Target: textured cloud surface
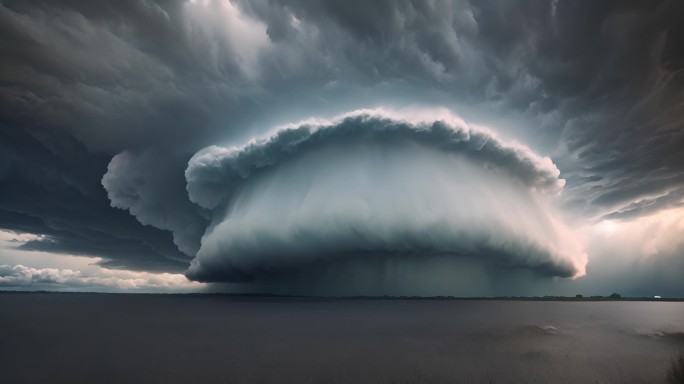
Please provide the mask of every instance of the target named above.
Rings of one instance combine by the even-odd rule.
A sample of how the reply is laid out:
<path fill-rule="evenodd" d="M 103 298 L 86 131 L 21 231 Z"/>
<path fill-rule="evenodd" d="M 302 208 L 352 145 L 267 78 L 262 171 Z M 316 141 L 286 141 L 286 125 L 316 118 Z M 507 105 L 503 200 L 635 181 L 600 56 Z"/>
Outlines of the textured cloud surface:
<path fill-rule="evenodd" d="M 565 182 L 558 178 L 559 172 L 549 159 L 538 157 L 525 147 L 505 143 L 490 132 L 470 126 L 456 118 L 427 122 L 403 120 L 378 111 L 362 111 L 325 123 L 311 123 L 278 131 L 271 136 L 236 148 L 209 147 L 191 158 L 186 174 L 190 199 L 205 208 L 215 210 L 215 219 L 202 240 L 202 245 L 189 270 L 189 277 L 205 281 L 252 279 L 255 274 L 322 261 L 400 255 L 422 257 L 449 255 L 471 257 L 506 265 L 529 267 L 543 274 L 567 277 L 584 274 L 585 259 L 547 209 L 547 200 L 559 192 Z"/>
<path fill-rule="evenodd" d="M 193 273 L 207 272 L 203 279 L 225 279 L 217 271 L 237 279 L 276 270 L 296 274 L 298 270 L 274 256 L 278 247 L 293 253 L 292 234 L 281 233 L 259 220 L 283 221 L 297 211 L 299 231 L 313 228 L 307 209 L 324 209 L 303 196 L 321 196 L 335 184 L 337 196 L 348 205 L 344 213 L 331 213 L 340 223 L 320 225 L 329 232 L 299 243 L 307 251 L 290 258 L 305 269 L 321 261 L 312 244 L 332 247 L 331 239 L 350 246 L 341 250 L 355 254 L 384 253 L 400 231 L 419 232 L 391 226 L 405 210 L 388 211 L 388 205 L 406 206 L 427 200 L 447 217 L 440 228 L 471 240 L 482 232 L 497 234 L 459 249 L 441 235 L 437 241 L 409 237 L 398 253 L 430 248 L 430 252 L 468 253 L 476 245 L 488 244 L 487 261 L 527 266 L 546 274 L 568 276 L 583 270 L 581 252 L 566 244 L 562 221 L 575 233 L 607 220 L 620 225 L 670 212 L 681 214 L 684 196 L 684 1 L 482 1 L 460 0 L 433 1 L 171 0 L 62 0 L 4 0 L 0 2 L 0 206 L 0 229 L 39 235 L 21 246 L 22 250 L 94 257 L 101 266 L 141 271 L 182 273 L 196 257 Z M 377 116 L 371 129 L 362 129 L 354 120 L 313 123 L 276 133 L 266 131 L 277 125 L 313 117 L 325 118 L 368 107 L 400 110 L 443 107 L 525 145 L 516 145 L 471 127 L 454 132 L 432 123 L 440 118 L 431 117 L 400 127 L 400 119 Z M 598 266 L 616 252 L 623 271 L 642 255 L 610 250 L 616 238 L 587 235 L 588 241 L 588 272 L 619 279 Z M 645 288 L 681 258 L 683 244 L 667 239 L 679 247 L 652 264 L 657 273 L 636 276 Z M 373 201 L 381 213 L 363 239 L 348 231 L 363 219 L 362 201 Z M 493 208 L 497 203 L 523 209 L 521 225 L 510 230 L 511 219 Z M 275 248 L 246 236 L 242 245 L 231 234 L 261 227 Z M 484 229 L 472 224 L 475 211 L 492 218 Z M 415 213 L 412 218 L 426 227 L 438 218 Z M 534 216 L 553 218 L 552 223 L 526 224 Z M 453 212 L 457 200 L 469 202 L 468 210 Z M 340 268 L 361 273 L 368 265 L 348 266 Z M 393 232 L 378 236 L 378 222 Z M 253 221 L 238 226 L 239 213 Z M 518 246 L 528 258 L 513 257 Z M 567 279 L 546 279 L 562 285 Z M 412 179 L 423 185 L 404 186 Z M 544 236 L 538 227 L 552 228 Z M 509 286 L 526 286 L 524 279 Z"/>
<path fill-rule="evenodd" d="M 179 161 L 172 156 L 148 152 L 138 155 L 128 152 L 117 154 L 110 162 L 107 173 L 103 176 L 102 184 L 107 191 L 112 206 L 127 210 L 143 224 L 173 232 L 175 245 L 187 255 L 194 256 L 199 247 L 199 241 L 204 231 L 206 223 L 198 211 L 187 199 L 185 192 L 185 184 L 182 174 L 185 162 Z"/>

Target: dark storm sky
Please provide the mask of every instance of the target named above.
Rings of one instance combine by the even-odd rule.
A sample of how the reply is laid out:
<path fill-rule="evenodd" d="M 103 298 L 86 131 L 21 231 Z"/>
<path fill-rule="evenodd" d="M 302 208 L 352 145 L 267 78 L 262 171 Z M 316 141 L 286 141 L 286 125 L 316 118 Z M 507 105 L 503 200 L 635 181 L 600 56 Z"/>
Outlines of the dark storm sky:
<path fill-rule="evenodd" d="M 49 272 L 39 263 L 23 269 L 16 255 L 89 256 L 105 271 L 118 270 L 210 282 L 241 283 L 283 292 L 440 293 L 467 294 L 513 292 L 533 293 L 620 290 L 634 294 L 684 295 L 684 74 L 684 4 L 674 1 L 485 1 L 13 1 L 0 1 L 0 226 L 7 240 L 0 252 L 0 287 L 89 286 L 87 272 L 68 268 L 82 280 L 62 279 L 66 267 Z"/>

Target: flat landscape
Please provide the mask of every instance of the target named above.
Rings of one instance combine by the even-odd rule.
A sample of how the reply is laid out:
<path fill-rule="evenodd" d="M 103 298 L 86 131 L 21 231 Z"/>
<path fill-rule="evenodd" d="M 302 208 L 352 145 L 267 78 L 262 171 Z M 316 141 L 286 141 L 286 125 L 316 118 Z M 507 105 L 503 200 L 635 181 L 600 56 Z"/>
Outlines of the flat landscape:
<path fill-rule="evenodd" d="M 68 293 L 0 293 L 0 383 L 465 383 L 664 383 L 671 360 L 684 351 L 684 302 L 622 301 L 589 302 L 461 300 L 385 300 L 235 297 L 216 295 L 151 295 Z"/>

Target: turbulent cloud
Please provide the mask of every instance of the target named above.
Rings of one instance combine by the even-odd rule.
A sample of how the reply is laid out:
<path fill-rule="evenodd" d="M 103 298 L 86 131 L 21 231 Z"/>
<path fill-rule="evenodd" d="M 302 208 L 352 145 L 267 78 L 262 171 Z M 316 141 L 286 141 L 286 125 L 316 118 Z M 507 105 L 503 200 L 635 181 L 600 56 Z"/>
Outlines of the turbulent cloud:
<path fill-rule="evenodd" d="M 362 149 L 345 146 L 360 135 L 352 130 L 320 129 L 325 123 L 268 135 L 270 127 L 311 117 L 329 117 L 364 108 L 445 107 L 526 145 L 513 146 L 499 139 L 479 142 L 490 134 L 467 129 L 468 141 L 453 141 L 448 129 L 373 131 L 372 145 L 395 154 L 382 140 L 410 143 L 424 151 L 402 149 L 426 163 L 457 161 L 473 182 L 472 189 L 487 189 L 504 182 L 502 198 L 532 199 L 530 211 L 544 214 L 564 179 L 563 193 L 555 198 L 561 216 L 575 228 L 609 219 L 626 223 L 683 206 L 684 199 L 683 69 L 684 3 L 675 1 L 618 1 L 580 2 L 545 0 L 517 3 L 505 1 L 424 1 L 396 0 L 325 2 L 294 0 L 137 1 L 127 0 L 82 1 L 6 0 L 0 4 L 0 198 L 0 229 L 45 235 L 22 246 L 26 249 L 94 256 L 110 267 L 173 272 L 185 270 L 198 249 L 202 260 L 208 251 L 199 238 L 209 241 L 232 208 L 247 198 L 247 190 L 280 192 L 286 201 L 304 190 L 298 173 L 276 184 L 277 174 L 294 173 L 295 163 L 309 157 L 317 164 L 301 164 L 313 181 L 330 177 L 323 170 L 334 165 L 318 151 L 350 164 L 335 170 L 378 170 L 343 152 L 361 155 Z M 188 159 L 202 148 L 213 146 L 194 157 L 206 161 L 222 158 L 205 170 L 194 168 L 187 194 L 182 176 Z M 408 160 L 397 155 L 396 163 L 385 170 L 407 173 L 401 180 L 416 179 Z M 257 137 L 270 137 L 271 142 L 242 145 Z M 359 187 L 358 196 L 372 196 L 374 192 Z M 493 204 L 483 196 L 472 204 Z M 491 174 L 504 175 L 503 180 L 490 180 Z"/>
<path fill-rule="evenodd" d="M 529 122 L 524 134 L 537 146 L 557 148 L 555 159 L 568 179 L 567 207 L 581 217 L 611 215 L 632 216 L 682 205 L 683 161 L 681 149 L 684 138 L 681 119 L 684 96 L 682 84 L 684 57 L 679 48 L 684 40 L 684 5 L 676 1 L 594 3 L 563 1 L 541 1 L 518 4 L 502 1 L 478 2 L 460 1 L 438 2 L 384 1 L 365 6 L 353 2 L 318 4 L 302 1 L 244 1 L 244 9 L 265 23 L 274 47 L 268 63 L 275 63 L 266 76 L 292 78 L 309 83 L 319 78 L 344 78 L 346 82 L 381 83 L 386 89 L 401 89 L 400 94 L 421 95 L 413 100 L 434 98 L 425 89 L 439 93 L 438 100 L 451 100 L 459 104 L 484 106 L 486 112 L 506 116 L 521 115 Z M 306 64 L 297 65 L 295 57 L 307 57 Z M 396 100 L 390 93 L 381 97 L 386 100 Z"/>
<path fill-rule="evenodd" d="M 544 193 L 558 193 L 564 184 L 564 180 L 558 179 L 559 171 L 550 159 L 537 156 L 527 148 L 519 145 L 503 145 L 493 133 L 482 129 L 469 127 L 466 123 L 444 111 L 433 111 L 432 116 L 444 115 L 445 120 L 412 123 L 408 120 L 395 119 L 397 115 L 379 110 L 353 112 L 339 120 L 327 124 L 313 123 L 282 130 L 267 139 L 255 141 L 241 148 L 229 148 L 211 147 L 200 152 L 191 159 L 186 175 L 191 200 L 201 206 L 211 209 L 230 196 L 237 185 L 236 180 L 248 178 L 254 171 L 274 165 L 300 152 L 337 141 L 369 140 L 408 141 L 453 153 L 460 153 L 498 168 L 505 168 L 527 185 Z M 431 112 L 422 112 L 429 116 Z"/>
<path fill-rule="evenodd" d="M 186 145 L 198 145 L 211 134 L 211 123 L 215 117 L 241 107 L 242 101 L 255 91 L 255 85 L 249 81 L 247 72 L 255 67 L 249 58 L 255 54 L 245 51 L 258 48 L 259 44 L 255 38 L 256 22 L 240 22 L 236 8 L 224 6 L 225 2 L 211 2 L 200 9 L 185 1 L 162 2 L 108 1 L 98 5 L 77 1 L 68 1 L 57 4 L 47 1 L 9 1 L 0 6 L 1 43 L 4 60 L 0 74 L 3 84 L 1 117 L 14 125 L 49 126 L 68 132 L 92 149 L 109 153 L 153 146 L 174 147 L 180 142 Z"/>
<path fill-rule="evenodd" d="M 168 233 L 149 227 L 144 227 L 128 214 L 111 208 L 106 193 L 98 182 L 107 169 L 107 156 L 92 155 L 77 141 L 56 131 L 36 130 L 25 131 L 0 125 L 0 160 L 4 165 L 5 172 L 0 175 L 0 228 L 46 236 L 22 244 L 22 249 L 101 257 L 104 265 L 144 270 L 179 272 L 186 268 L 189 258 L 175 248 Z"/>
<path fill-rule="evenodd" d="M 185 192 L 185 181 L 182 175 L 186 163 L 183 158 L 177 159 L 170 155 L 147 152 L 138 155 L 128 152 L 117 154 L 110 162 L 107 171 L 102 180 L 102 184 L 107 191 L 112 206 L 123 209 L 127 209 L 143 224 L 173 232 L 174 242 L 180 250 L 193 257 L 199 248 L 199 242 L 206 224 L 197 207 L 191 204 Z"/>
<path fill-rule="evenodd" d="M 237 148 L 209 147 L 191 158 L 186 174 L 190 199 L 208 209 L 214 209 L 216 218 L 202 240 L 202 245 L 189 270 L 189 276 L 206 281 L 252 279 L 254 274 L 315 262 L 347 258 L 400 255 L 423 257 L 446 255 L 475 257 L 508 265 L 530 267 L 544 274 L 568 277 L 583 274 L 584 260 L 562 227 L 547 209 L 544 194 L 556 194 L 564 184 L 550 159 L 537 157 L 529 149 L 504 142 L 491 133 L 468 125 L 458 119 L 423 122 L 410 122 L 368 111 L 352 114 L 326 124 L 304 125 L 279 131 L 268 138 Z"/>

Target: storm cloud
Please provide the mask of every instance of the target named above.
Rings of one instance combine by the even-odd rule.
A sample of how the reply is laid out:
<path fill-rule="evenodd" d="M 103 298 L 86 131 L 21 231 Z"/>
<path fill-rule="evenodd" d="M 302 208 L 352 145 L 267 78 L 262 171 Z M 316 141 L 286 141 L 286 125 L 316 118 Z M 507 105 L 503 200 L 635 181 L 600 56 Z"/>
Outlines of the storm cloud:
<path fill-rule="evenodd" d="M 108 156 L 90 154 L 81 143 L 57 131 L 35 130 L 27 131 L 0 125 L 0 159 L 3 171 L 0 175 L 0 227 L 14 231 L 45 235 L 41 238 L 22 245 L 22 249 L 102 257 L 102 265 L 144 270 L 181 272 L 186 266 L 190 258 L 178 251 L 172 242 L 170 234 L 155 228 L 141 226 L 134 218 L 122 211 L 112 209 L 106 193 L 98 182 L 107 170 Z"/>
<path fill-rule="evenodd" d="M 238 148 L 209 147 L 191 158 L 186 174 L 190 200 L 216 212 L 214 221 L 202 240 L 202 245 L 189 270 L 189 276 L 204 281 L 253 279 L 255 273 L 320 261 L 348 258 L 398 255 L 423 257 L 453 255 L 481 258 L 498 258 L 499 263 L 529 267 L 550 275 L 570 277 L 584 274 L 584 258 L 562 227 L 547 210 L 543 195 L 557 195 L 564 183 L 550 159 L 538 157 L 527 148 L 503 142 L 491 133 L 472 127 L 452 116 L 449 120 L 409 122 L 375 110 L 351 114 L 327 124 L 310 124 L 281 130 L 269 137 Z"/>
<path fill-rule="evenodd" d="M 574 276 L 584 272 L 584 251 L 590 271 L 619 279 L 602 268 L 591 268 L 610 258 L 610 239 L 595 235 L 605 221 L 624 225 L 678 210 L 684 202 L 684 54 L 684 4 L 674 1 L 532 1 L 521 4 L 502 1 L 269 1 L 79 1 L 7 0 L 0 2 L 0 218 L 0 229 L 42 235 L 20 246 L 27 250 L 97 257 L 102 267 L 180 273 L 206 280 L 243 280 L 275 270 L 293 272 L 320 262 L 331 266 L 351 254 L 411 254 L 456 253 L 468 259 L 533 270 L 545 276 Z M 634 286 L 647 287 L 667 265 L 679 265 L 682 245 L 670 239 L 673 246 Z M 383 116 L 377 111 L 436 111 L 441 107 L 464 118 L 467 124 L 433 116 Z M 302 196 L 339 198 L 339 211 L 327 211 Z M 633 266 L 645 255 L 630 253 L 615 263 Z M 317 223 L 312 212 L 328 212 L 331 223 Z M 440 214 L 420 216 L 424 201 Z M 522 225 L 501 213 L 517 209 Z M 295 217 L 288 234 L 276 224 Z M 333 116 L 365 109 L 366 115 Z M 366 209 L 350 203 L 373 200 Z M 474 225 L 476 212 L 487 225 Z M 308 240 L 294 242 L 295 231 Z M 259 231 L 268 238 L 255 240 Z"/>
<path fill-rule="evenodd" d="M 109 163 L 107 173 L 103 176 L 102 185 L 106 189 L 112 206 L 127 210 L 143 224 L 173 232 L 174 242 L 179 250 L 190 256 L 194 256 L 199 247 L 199 241 L 204 231 L 206 224 L 199 209 L 189 202 L 185 193 L 185 181 L 182 174 L 186 163 L 185 158 L 175 159 L 172 155 L 147 152 L 137 155 L 127 151 L 114 156 Z"/>

